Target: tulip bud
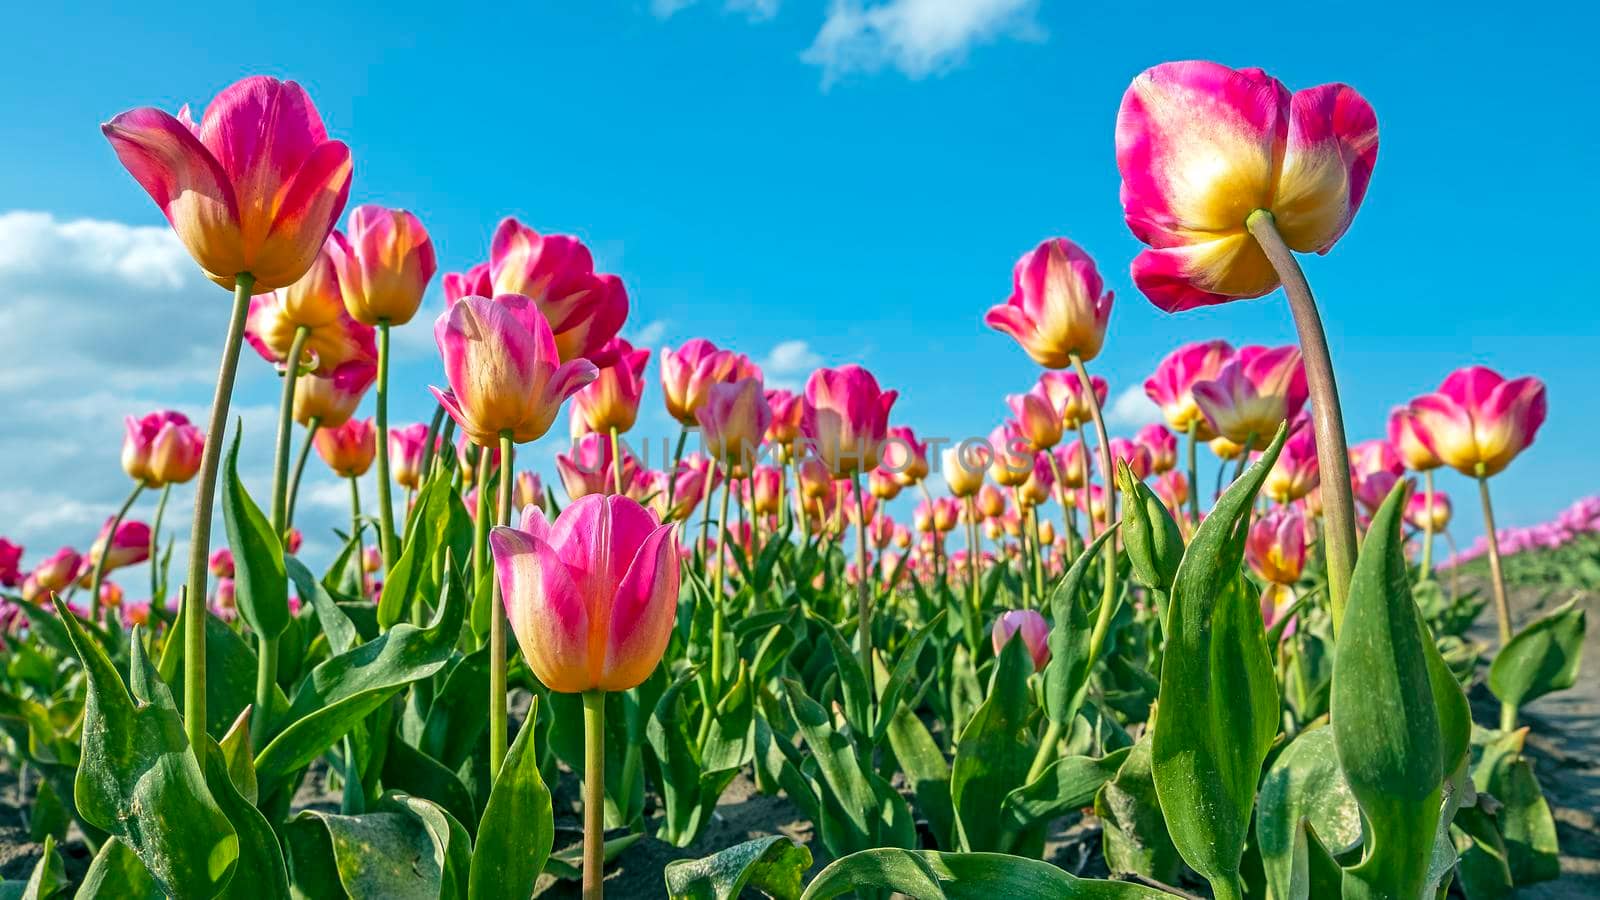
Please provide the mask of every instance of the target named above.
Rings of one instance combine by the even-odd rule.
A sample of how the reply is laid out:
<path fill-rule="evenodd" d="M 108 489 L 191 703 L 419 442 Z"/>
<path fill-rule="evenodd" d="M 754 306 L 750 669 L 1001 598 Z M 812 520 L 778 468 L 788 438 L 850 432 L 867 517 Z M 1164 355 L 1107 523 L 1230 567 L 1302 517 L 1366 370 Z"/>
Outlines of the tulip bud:
<path fill-rule="evenodd" d="M 767 404 L 760 379 L 747 378 L 736 382 L 712 385 L 698 415 L 707 452 L 728 467 L 739 477 L 753 465 L 759 452 L 759 446 L 771 420 L 771 411 Z"/>
<path fill-rule="evenodd" d="M 777 446 L 781 454 L 786 454 L 788 449 L 801 434 L 801 426 L 804 410 L 803 397 L 785 389 L 768 389 L 766 393 L 766 398 L 773 415 L 766 436 L 767 441 Z"/>
<path fill-rule="evenodd" d="M 1008 395 L 1006 399 L 1014 417 L 1012 423 L 1017 433 L 1027 440 L 1032 448 L 1037 451 L 1048 450 L 1061 441 L 1063 431 L 1062 418 L 1059 412 L 1052 404 L 1041 388 L 1036 386 L 1026 394 Z"/>
<path fill-rule="evenodd" d="M 106 556 L 105 568 L 107 572 L 146 561 L 149 557 L 150 529 L 146 523 L 130 520 L 124 520 L 117 524 L 115 532 L 111 533 L 112 519 L 107 519 L 89 552 L 80 565 L 83 575 L 92 580 L 92 569 L 102 555 Z"/>
<path fill-rule="evenodd" d="M 1038 611 L 1030 610 L 1010 610 L 1003 613 L 997 618 L 991 630 L 991 642 L 996 656 L 1001 655 L 1009 642 L 1019 634 L 1033 662 L 1035 671 L 1043 671 L 1050 658 L 1049 639 L 1050 625 Z"/>
<path fill-rule="evenodd" d="M 516 473 L 513 502 L 518 509 L 534 506 L 543 510 L 546 503 L 545 491 L 539 475 L 531 471 L 526 470 Z"/>
<path fill-rule="evenodd" d="M 20 563 L 24 547 L 0 537 L 0 586 L 15 587 L 19 585 L 23 577 L 20 568 Z"/>
<path fill-rule="evenodd" d="M 1079 246 L 1064 238 L 1051 238 L 1023 256 L 1014 267 L 1014 289 L 1007 302 L 990 309 L 984 320 L 990 327 L 1012 336 L 1037 364 L 1054 370 L 1069 367 L 1074 356 L 1086 361 L 1095 357 L 1101 349 L 1113 301 L 1112 292 L 1106 291 L 1092 259 Z"/>
<path fill-rule="evenodd" d="M 590 359 L 599 369 L 596 379 L 573 395 L 571 407 L 574 438 L 585 431 L 606 434 L 614 428 L 619 434 L 629 431 L 635 424 L 644 386 L 643 374 L 650 356 L 650 350 L 634 350 L 630 343 L 621 338 L 613 338 Z"/>
<path fill-rule="evenodd" d="M 1185 550 L 1182 533 L 1168 508 L 1147 485 L 1135 477 L 1126 464 L 1118 464 L 1117 480 L 1125 499 L 1121 529 L 1122 537 L 1134 574 L 1145 587 L 1164 592 L 1170 592 Z"/>
<path fill-rule="evenodd" d="M 395 483 L 412 490 L 419 488 L 422 474 L 420 470 L 429 428 L 428 424 L 416 423 L 402 428 L 391 428 L 388 434 L 389 455 L 392 473 Z M 440 437 L 435 435 L 435 451 L 440 448 Z"/>
<path fill-rule="evenodd" d="M 223 547 L 213 551 L 208 561 L 209 570 L 212 575 L 220 579 L 225 578 L 233 578 L 235 574 L 235 565 L 233 555 L 229 548 Z"/>
<path fill-rule="evenodd" d="M 420 306 L 427 286 L 437 270 L 434 249 L 429 236 L 419 219 L 409 211 L 365 205 L 356 208 L 350 216 L 348 236 L 335 231 L 329 240 L 345 308 L 353 318 L 369 327 L 381 324 L 402 325 L 410 321 Z"/>
<path fill-rule="evenodd" d="M 321 427 L 333 428 L 344 424 L 354 414 L 366 390 L 375 380 L 377 372 L 375 363 L 364 358 L 347 362 L 336 369 L 327 377 L 311 374 L 303 375 L 296 380 L 293 413 L 296 420 L 303 425 L 309 425 L 312 419 L 316 419 Z"/>
<path fill-rule="evenodd" d="M 903 487 L 894 473 L 889 472 L 881 467 L 872 470 L 868 476 L 868 488 L 873 497 L 886 501 L 896 499 Z"/>
<path fill-rule="evenodd" d="M 364 475 L 374 460 L 376 453 L 376 431 L 372 420 L 352 419 L 337 428 L 319 428 L 312 440 L 320 458 L 340 477 L 352 478 Z"/>
<path fill-rule="evenodd" d="M 494 293 L 526 295 L 547 324 L 562 363 L 589 357 L 618 333 L 628 314 L 628 296 L 620 277 L 595 273 L 591 253 L 577 238 L 565 235 L 543 235 L 509 217 L 498 226 L 491 243 L 490 272 Z"/>
<path fill-rule="evenodd" d="M 121 606 L 124 598 L 124 590 L 112 581 L 103 581 L 100 587 L 100 602 L 103 607 L 114 609 Z"/>
<path fill-rule="evenodd" d="M 842 478 L 874 468 L 879 464 L 880 451 L 887 436 L 889 411 L 898 395 L 894 390 L 881 390 L 875 378 L 864 368 L 853 364 L 834 369 L 817 369 L 808 379 L 805 390 L 805 408 L 801 431 L 836 478 Z"/>
<path fill-rule="evenodd" d="M 1431 519 L 1431 530 L 1436 533 L 1444 531 L 1452 518 L 1452 508 L 1450 498 L 1444 493 L 1435 489 L 1430 496 L 1425 492 L 1417 492 L 1412 494 L 1407 502 L 1405 514 L 1407 521 L 1418 529 L 1428 528 Z"/>
<path fill-rule="evenodd" d="M 1020 436 L 1010 424 L 1003 424 L 992 432 L 989 439 L 993 452 L 992 460 L 989 466 L 989 477 L 1002 487 L 1019 487 L 1027 482 L 1035 469 L 1035 457 L 1026 439 Z"/>
<path fill-rule="evenodd" d="M 951 492 L 958 497 L 968 497 L 978 493 L 985 487 L 985 473 L 992 453 L 985 447 L 975 447 L 964 443 L 941 450 L 941 472 Z"/>

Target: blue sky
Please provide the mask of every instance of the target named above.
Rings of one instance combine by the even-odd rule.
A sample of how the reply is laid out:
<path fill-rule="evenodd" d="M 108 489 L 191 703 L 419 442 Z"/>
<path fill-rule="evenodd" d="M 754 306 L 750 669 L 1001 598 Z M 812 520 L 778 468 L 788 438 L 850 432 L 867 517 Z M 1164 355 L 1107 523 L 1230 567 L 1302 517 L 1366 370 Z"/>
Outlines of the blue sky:
<path fill-rule="evenodd" d="M 0 43 L 0 106 L 13 111 L 0 142 L 1 399 L 13 412 L 0 446 L 0 533 L 23 537 L 34 561 L 63 542 L 83 544 L 127 488 L 116 461 L 121 415 L 169 404 L 201 412 L 222 331 L 227 296 L 194 277 L 164 239 L 160 214 L 116 162 L 96 125 L 130 106 L 199 106 L 237 77 L 261 72 L 300 80 L 356 161 L 352 200 L 412 208 L 432 232 L 444 271 L 484 259 L 493 225 L 509 213 L 542 230 L 578 233 L 628 285 L 634 306 L 627 333 L 657 348 L 702 335 L 768 362 L 775 378 L 799 382 L 811 365 L 860 361 L 902 394 L 894 419 L 938 435 L 985 434 L 1038 372 L 1011 340 L 981 325 L 984 310 L 1007 295 L 1011 263 L 1045 236 L 1067 235 L 1093 254 L 1118 298 L 1105 353 L 1091 365 L 1121 394 L 1179 342 L 1221 336 L 1237 344 L 1291 342 L 1293 327 L 1281 296 L 1170 317 L 1133 290 L 1126 268 L 1139 247 L 1121 220 L 1111 133 L 1121 93 L 1137 71 L 1164 60 L 1199 57 L 1266 68 L 1293 88 L 1344 80 L 1368 97 L 1380 117 L 1381 147 L 1373 184 L 1352 229 L 1328 257 L 1305 260 L 1331 336 L 1352 441 L 1380 435 L 1388 409 L 1471 362 L 1548 381 L 1551 415 L 1535 446 L 1494 483 L 1503 524 L 1533 524 L 1600 486 L 1591 451 L 1600 404 L 1593 350 L 1600 324 L 1594 275 L 1562 238 L 1589 234 L 1600 191 L 1593 169 L 1595 78 L 1583 60 L 1593 18 L 1456 4 L 1086 7 L 1003 0 L 596 2 L 493 11 L 471 4 L 275 4 L 264 17 L 213 4 L 12 11 Z M 419 319 L 400 332 L 394 420 L 406 423 L 431 411 L 423 385 L 441 380 L 428 326 L 442 301 L 436 284 Z M 247 474 L 264 494 L 276 379 L 247 350 L 236 401 L 253 448 Z M 1464 479 L 1447 474 L 1440 487 L 1457 495 L 1457 536 L 1481 531 Z M 658 440 L 673 433 L 652 384 L 638 433 Z M 309 515 L 342 520 L 344 489 L 329 479 Z"/>

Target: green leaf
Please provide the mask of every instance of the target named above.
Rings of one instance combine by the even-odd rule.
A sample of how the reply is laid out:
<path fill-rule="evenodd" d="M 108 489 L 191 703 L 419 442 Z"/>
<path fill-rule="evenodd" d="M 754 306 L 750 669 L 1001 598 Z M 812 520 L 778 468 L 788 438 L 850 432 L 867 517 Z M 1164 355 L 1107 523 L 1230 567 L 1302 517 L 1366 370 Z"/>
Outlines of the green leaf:
<path fill-rule="evenodd" d="M 477 823 L 476 812 L 472 796 L 455 772 L 438 761 L 413 747 L 395 733 L 390 738 L 387 752 L 383 758 L 381 771 L 384 788 L 427 799 L 439 805 L 458 821 Z"/>
<path fill-rule="evenodd" d="M 1587 612 L 1578 606 L 1576 597 L 1552 612 L 1528 625 L 1501 649 L 1490 666 L 1488 684 L 1495 696 L 1512 707 L 1518 707 L 1548 693 L 1572 687 L 1576 680 L 1581 660 Z"/>
<path fill-rule="evenodd" d="M 918 803 L 938 844 L 943 847 L 955 847 L 954 816 L 950 790 L 950 769 L 942 751 L 921 721 L 902 703 L 890 725 L 887 735 L 901 770 L 918 798 Z"/>
<path fill-rule="evenodd" d="M 894 667 L 879 697 L 878 720 L 871 735 L 873 746 L 879 745 L 890 725 L 890 720 L 896 715 L 901 695 L 917 673 L 918 661 L 931 636 L 944 626 L 947 611 L 941 610 L 909 638 L 901 648 Z"/>
<path fill-rule="evenodd" d="M 582 845 L 580 843 L 551 854 L 545 863 L 545 873 L 559 880 L 579 880 L 581 876 Z M 602 848 L 603 862 L 608 864 L 645 835 L 641 832 L 636 832 L 605 840 Z"/>
<path fill-rule="evenodd" d="M 54 836 L 45 836 L 43 843 L 42 854 L 25 882 L 9 881 L 0 884 L 0 900 L 46 900 L 64 892 L 68 885 L 63 861 L 56 849 Z"/>
<path fill-rule="evenodd" d="M 120 838 L 111 837 L 104 843 L 94 857 L 75 896 L 79 900 L 165 900 L 166 896 L 160 889 L 139 857 Z"/>
<path fill-rule="evenodd" d="M 242 432 L 239 428 L 230 447 L 224 469 L 221 502 L 225 529 L 235 562 L 235 583 L 237 606 L 240 616 L 258 636 L 277 638 L 288 627 L 287 580 L 281 540 L 259 508 L 249 496 L 238 475 L 237 460 Z"/>
<path fill-rule="evenodd" d="M 222 734 L 254 700 L 257 662 L 257 654 L 240 633 L 208 611 L 206 615 L 206 706 L 208 734 Z M 170 684 L 181 684 L 184 674 L 182 629 L 187 610 L 179 614 L 177 622 L 169 631 L 168 648 L 162 657 L 162 676 Z"/>
<path fill-rule="evenodd" d="M 1263 861 L 1269 900 L 1300 900 L 1339 895 L 1342 875 L 1329 854 L 1343 854 L 1359 845 L 1362 835 L 1359 809 L 1340 769 L 1332 728 L 1322 727 L 1301 733 L 1279 755 L 1261 783 L 1256 822 L 1257 845 Z"/>
<path fill-rule="evenodd" d="M 134 679 L 147 685 L 147 702 L 136 704 L 104 651 L 90 639 L 59 598 L 54 601 L 83 666 L 88 686 L 84 710 L 82 756 L 75 783 L 75 806 L 89 823 L 127 841 L 162 889 L 174 898 L 214 897 L 229 878 L 239 854 L 239 838 L 212 797 L 184 733 L 183 724 L 165 688 L 145 657 L 137 629 L 134 634 L 132 669 Z"/>
<path fill-rule="evenodd" d="M 1180 869 L 1180 860 L 1161 813 L 1151 772 L 1150 736 L 1148 730 L 1132 748 L 1114 778 L 1105 784 L 1095 798 L 1094 807 L 1103 829 L 1103 853 L 1111 872 L 1135 873 L 1166 883 L 1176 883 Z"/>
<path fill-rule="evenodd" d="M 250 709 L 244 709 L 218 744 L 223 756 L 223 760 L 233 786 L 252 806 L 258 800 L 258 786 L 254 766 L 249 727 Z"/>
<path fill-rule="evenodd" d="M 867 679 L 867 673 L 863 672 L 858 659 L 835 626 L 821 616 L 812 616 L 812 623 L 824 632 L 835 661 L 833 671 L 838 674 L 846 719 L 855 735 L 865 741 L 871 737 L 869 714 L 870 700 Z"/>
<path fill-rule="evenodd" d="M 811 753 L 809 761 L 815 764 L 825 791 L 818 791 L 829 806 L 818 826 L 838 835 L 831 846 L 864 848 L 876 845 L 878 798 L 860 764 L 860 757 L 851 741 L 837 730 L 826 710 L 809 697 L 800 683 L 792 679 L 785 679 L 785 698 L 798 729 Z"/>
<path fill-rule="evenodd" d="M 1500 801 L 1501 806 L 1495 817 L 1505 848 L 1507 865 L 1514 881 L 1518 886 L 1555 879 L 1560 875 L 1559 850 L 1554 820 L 1528 759 L 1522 754 L 1528 729 L 1524 728 L 1500 734 L 1486 746 L 1473 779 L 1479 791 L 1488 793 Z"/>
<path fill-rule="evenodd" d="M 1144 900 L 1168 900 L 1169 894 L 1132 883 L 1075 878 L 1056 866 L 1043 861 L 997 853 L 950 853 L 928 850 L 915 851 L 883 848 L 863 851 L 838 859 L 819 873 L 802 896 L 802 900 L 827 900 L 865 887 L 900 892 L 913 900 Z"/>
<path fill-rule="evenodd" d="M 256 757 L 257 773 L 275 779 L 310 763 L 359 722 L 406 685 L 442 670 L 459 638 L 465 610 L 465 591 L 453 564 L 446 566 L 450 573 L 435 619 L 425 630 L 401 623 L 376 639 L 319 664 L 305 679 L 281 721 L 287 723 Z"/>
<path fill-rule="evenodd" d="M 432 842 L 434 858 L 440 869 L 440 889 L 437 896 L 440 900 L 467 900 L 471 851 L 471 839 L 463 825 L 440 806 L 423 798 L 409 796 L 403 793 L 391 792 L 383 801 L 386 806 L 407 811 L 421 823 Z"/>
<path fill-rule="evenodd" d="M 415 519 L 400 557 L 387 575 L 379 601 L 377 614 L 380 627 L 387 629 L 401 620 L 412 605 L 421 602 L 430 606 L 434 603 L 442 586 L 435 582 L 435 557 L 449 548 L 457 560 L 465 558 L 465 548 L 451 538 L 462 530 L 467 517 L 448 478 L 429 481 L 417 498 Z"/>
<path fill-rule="evenodd" d="M 777 900 L 794 900 L 800 896 L 804 873 L 811 866 L 812 856 L 808 849 L 781 835 L 770 835 L 745 842 L 700 859 L 674 861 L 667 864 L 663 873 L 670 900 L 738 900 L 746 888 L 760 891 Z"/>
<path fill-rule="evenodd" d="M 269 821 L 235 786 L 226 755 L 219 745 L 208 737 L 204 774 L 209 788 L 219 807 L 232 825 L 239 838 L 239 858 L 228 884 L 221 897 L 245 900 L 261 897 L 283 897 L 288 895 L 288 877 L 281 848 Z"/>
<path fill-rule="evenodd" d="M 1009 792 L 1023 783 L 1033 758 L 1033 739 L 1029 723 L 1031 704 L 1027 681 L 1034 668 L 1032 660 L 1018 634 L 1004 646 L 991 682 L 989 695 L 959 735 L 952 766 L 951 793 L 955 810 L 956 833 L 961 848 L 990 849 L 999 845 L 1001 805 Z"/>
<path fill-rule="evenodd" d="M 1048 822 L 1071 811 L 1091 805 L 1099 788 L 1116 775 L 1132 748 L 1122 748 L 1100 758 L 1079 756 L 1061 758 L 1050 764 L 1037 779 L 1013 790 L 1006 796 L 1001 808 L 1005 829 L 1014 832 L 1021 832 L 1032 826 Z"/>
<path fill-rule="evenodd" d="M 1423 631 L 1409 587 L 1409 573 L 1403 553 L 1400 514 L 1407 492 L 1405 483 L 1397 485 L 1374 516 L 1358 558 L 1335 655 L 1330 711 L 1338 756 L 1347 781 L 1369 825 L 1362 862 L 1345 870 L 1345 897 L 1417 897 L 1425 887 L 1441 808 L 1444 744 Z"/>
<path fill-rule="evenodd" d="M 422 820 L 408 808 L 392 806 L 384 811 L 351 817 L 308 809 L 298 814 L 282 828 L 290 855 L 297 894 L 309 898 L 384 898 L 388 900 L 439 900 L 445 884 L 443 862 L 434 838 Z"/>
<path fill-rule="evenodd" d="M 1063 728 L 1073 720 L 1087 690 L 1089 682 L 1089 642 L 1092 629 L 1088 620 L 1088 608 L 1078 600 L 1089 565 L 1115 531 L 1107 530 L 1096 538 L 1078 557 L 1057 585 L 1051 597 L 1050 606 L 1053 623 L 1049 638 L 1051 657 L 1043 674 L 1043 700 L 1045 712 L 1050 721 Z"/>
<path fill-rule="evenodd" d="M 285 556 L 285 566 L 288 576 L 293 583 L 302 602 L 311 604 L 323 633 L 327 638 L 331 652 L 336 655 L 347 651 L 360 643 L 360 636 L 355 626 L 329 594 L 325 586 L 316 580 L 312 573 L 294 556 Z"/>
<path fill-rule="evenodd" d="M 554 829 L 551 795 L 540 776 L 534 738 L 538 708 L 536 696 L 496 778 L 477 830 L 477 841 L 470 860 L 470 900 L 527 900 L 552 848 Z"/>

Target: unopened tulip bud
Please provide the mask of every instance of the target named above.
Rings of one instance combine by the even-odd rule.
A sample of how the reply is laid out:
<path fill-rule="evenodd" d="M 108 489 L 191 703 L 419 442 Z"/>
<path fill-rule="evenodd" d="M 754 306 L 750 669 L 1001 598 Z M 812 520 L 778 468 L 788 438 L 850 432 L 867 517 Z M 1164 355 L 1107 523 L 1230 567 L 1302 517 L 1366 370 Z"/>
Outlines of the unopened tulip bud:
<path fill-rule="evenodd" d="M 892 500 L 898 496 L 903 487 L 894 473 L 889 472 L 880 467 L 872 470 L 868 476 L 868 488 L 873 497 L 886 501 Z"/>
<path fill-rule="evenodd" d="M 1009 642 L 1019 633 L 1036 671 L 1043 671 L 1050 658 L 1049 639 L 1050 626 L 1040 613 L 1034 610 L 1009 610 L 999 616 L 992 627 L 991 634 L 992 647 L 997 656 L 1001 655 Z"/>
<path fill-rule="evenodd" d="M 364 204 L 351 213 L 348 236 L 335 231 L 330 240 L 331 250 L 345 307 L 353 318 L 368 326 L 406 324 L 414 316 L 437 269 L 434 250 L 430 237 L 418 218 L 408 211 Z"/>
<path fill-rule="evenodd" d="M 1058 409 L 1052 405 L 1044 390 L 1037 386 L 1027 393 L 1007 396 L 1006 400 L 1013 414 L 1012 424 L 1019 435 L 1026 439 L 1035 451 L 1048 450 L 1060 442 L 1063 433 L 1062 418 Z"/>
<path fill-rule="evenodd" d="M 213 551 L 208 561 L 209 570 L 213 576 L 220 578 L 233 578 L 235 574 L 235 565 L 233 555 L 229 548 L 224 547 Z"/>
<path fill-rule="evenodd" d="M 138 419 L 128 417 L 125 421 L 126 432 L 122 449 L 122 464 L 129 476 L 149 487 L 157 487 L 172 483 L 185 483 L 198 471 L 205 436 L 184 415 L 175 411 L 159 411 Z"/>
<path fill-rule="evenodd" d="M 1106 290 L 1093 260 L 1073 242 L 1064 238 L 1051 238 L 1023 256 L 1014 267 L 1014 288 L 1007 302 L 990 309 L 984 320 L 990 327 L 1012 336 L 1036 363 L 1050 369 L 1066 369 L 1074 356 L 1088 362 L 1101 350 L 1113 301 L 1112 293 Z"/>
<path fill-rule="evenodd" d="M 880 389 L 877 380 L 864 368 L 851 364 L 835 369 L 817 369 L 808 379 L 805 390 L 805 408 L 801 431 L 836 478 L 842 478 L 878 467 L 880 452 L 887 436 L 889 411 L 898 395 L 897 391 Z"/>
<path fill-rule="evenodd" d="M 124 567 L 140 563 L 148 560 L 151 536 L 149 527 L 146 523 L 130 520 L 124 520 L 117 524 L 115 532 L 111 532 L 112 520 L 108 518 L 80 567 L 88 574 L 104 553 L 105 557 L 105 571 L 109 572 Z"/>
<path fill-rule="evenodd" d="M 1121 529 L 1121 533 L 1135 577 L 1148 588 L 1165 592 L 1170 591 L 1185 550 L 1182 532 L 1169 509 L 1151 488 L 1135 477 L 1126 465 L 1118 466 L 1117 478 L 1125 500 Z"/>
<path fill-rule="evenodd" d="M 707 452 L 727 467 L 731 467 L 738 478 L 753 465 L 772 415 L 759 379 L 749 378 L 732 383 L 712 385 L 698 415 Z"/>
<path fill-rule="evenodd" d="M 363 476 L 374 461 L 376 453 L 376 431 L 371 419 L 352 419 L 337 428 L 319 428 L 313 439 L 314 446 L 322 460 L 339 476 L 349 478 Z"/>
<path fill-rule="evenodd" d="M 1413 493 L 1407 502 L 1405 515 L 1408 522 L 1418 529 L 1426 529 L 1431 519 L 1431 530 L 1436 533 L 1443 532 L 1451 521 L 1452 509 L 1450 498 L 1441 491 L 1435 490 L 1430 497 L 1424 492 Z"/>
<path fill-rule="evenodd" d="M 981 496 L 981 491 L 985 486 L 985 475 L 992 453 L 986 446 L 975 446 L 964 443 L 941 450 L 941 473 L 952 494 L 958 497 L 968 497 L 977 494 Z"/>

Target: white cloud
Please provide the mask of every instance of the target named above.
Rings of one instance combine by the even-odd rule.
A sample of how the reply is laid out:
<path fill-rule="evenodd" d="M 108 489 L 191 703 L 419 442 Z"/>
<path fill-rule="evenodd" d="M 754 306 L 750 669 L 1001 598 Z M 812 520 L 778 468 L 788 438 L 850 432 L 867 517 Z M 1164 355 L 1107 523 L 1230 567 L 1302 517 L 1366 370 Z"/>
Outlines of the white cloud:
<path fill-rule="evenodd" d="M 660 343 L 665 336 L 668 323 L 662 320 L 650 320 L 637 326 L 626 329 L 623 335 L 633 346 L 653 349 Z"/>
<path fill-rule="evenodd" d="M 762 22 L 772 20 L 776 15 L 780 6 L 780 0 L 724 0 L 722 7 L 724 12 L 742 14 L 749 22 Z M 664 20 L 695 4 L 698 0 L 652 0 L 650 6 L 651 14 L 657 18 Z"/>
<path fill-rule="evenodd" d="M 1028 41 L 1042 41 L 1046 33 L 1036 17 L 1038 0 L 897 0 L 869 5 L 857 0 L 833 0 L 826 18 L 810 47 L 801 56 L 803 61 L 823 68 L 824 87 L 851 73 L 874 73 L 890 65 L 910 78 L 919 79 L 951 69 L 963 62 L 971 46 L 1004 38 Z"/>
<path fill-rule="evenodd" d="M 795 339 L 784 341 L 775 345 L 761 364 L 764 373 L 782 375 L 793 375 L 807 373 L 823 363 L 823 358 L 811 348 L 807 341 Z"/>
<path fill-rule="evenodd" d="M 1141 386 L 1135 385 L 1126 388 L 1115 397 L 1106 414 L 1107 427 L 1131 430 L 1162 421 L 1162 416 L 1159 408 L 1146 394 Z"/>

